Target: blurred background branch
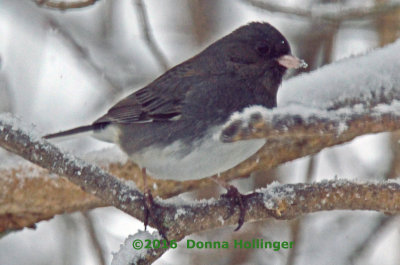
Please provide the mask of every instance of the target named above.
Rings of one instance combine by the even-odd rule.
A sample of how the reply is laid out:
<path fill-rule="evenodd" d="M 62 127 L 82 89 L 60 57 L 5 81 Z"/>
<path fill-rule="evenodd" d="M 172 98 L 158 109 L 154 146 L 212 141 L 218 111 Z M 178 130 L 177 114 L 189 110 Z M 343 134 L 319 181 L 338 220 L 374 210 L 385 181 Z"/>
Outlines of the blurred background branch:
<path fill-rule="evenodd" d="M 137 11 L 142 33 L 149 48 L 160 65 L 163 71 L 165 71 L 169 69 L 169 67 L 167 61 L 165 57 L 158 46 L 157 45 L 151 32 L 149 21 L 146 9 L 144 4 L 142 0 L 133 0 Z"/>
<path fill-rule="evenodd" d="M 50 8 L 57 9 L 65 11 L 65 10 L 70 9 L 82 8 L 90 6 L 96 3 L 99 0 L 88 0 L 74 1 L 68 2 L 70 1 L 60 1 L 42 0 L 36 0 L 36 3 L 40 6 L 44 6 Z"/>
<path fill-rule="evenodd" d="M 124 95 L 143 86 L 169 67 L 191 56 L 219 37 L 250 21 L 267 21 L 281 30 L 291 43 L 293 53 L 307 61 L 310 67 L 305 70 L 289 72 L 287 79 L 305 71 L 312 71 L 325 65 L 393 42 L 400 36 L 399 1 L 381 0 L 362 1 L 352 0 L 258 1 L 250 0 L 171 0 L 167 1 L 141 0 L 148 23 L 142 24 L 141 14 L 135 1 L 42 1 L 41 7 L 31 0 L 18 1 L 2 0 L 0 12 L 0 52 L 2 60 L 0 71 L 0 110 L 12 112 L 37 125 L 43 133 L 81 125 L 91 121 Z M 3 236 L 0 242 L 0 264 L 98 264 L 102 251 L 107 265 L 125 237 L 143 226 L 137 220 L 111 208 L 100 208 L 103 203 L 63 178 L 59 178 L 0 149 L 0 200 L 6 201 L 0 225 L 13 229 L 31 226 L 39 220 L 53 220 L 38 223 L 35 231 L 26 229 Z M 272 220 L 247 224 L 236 234 L 230 227 L 196 234 L 191 237 L 207 240 L 221 240 L 262 238 L 276 241 L 296 240 L 295 250 L 274 252 L 245 250 L 190 250 L 180 247 L 161 259 L 158 264 L 172 263 L 193 264 L 215 263 L 216 257 L 227 264 L 260 264 L 267 260 L 273 264 L 326 264 L 333 261 L 338 264 L 382 264 L 393 265 L 398 263 L 399 256 L 395 250 L 400 241 L 395 222 L 382 222 L 387 216 L 375 213 L 337 211 L 303 216 L 300 221 L 280 222 Z M 382 134 L 359 137 L 347 144 L 325 149 L 314 148 L 312 159 L 308 156 L 285 164 L 288 154 L 309 154 L 310 140 L 288 141 L 279 147 L 274 140 L 263 150 L 269 153 L 269 158 L 258 154 L 241 166 L 223 175 L 227 179 L 234 179 L 234 185 L 244 192 L 265 186 L 275 180 L 284 183 L 305 182 L 311 180 L 333 179 L 338 176 L 368 180 L 396 179 L 399 174 L 399 138 L 397 130 L 394 134 Z M 136 166 L 123 160 L 115 159 L 115 151 L 102 151 L 106 146 L 87 138 L 60 143 L 62 148 L 103 166 L 114 175 L 136 181 L 141 188 L 141 179 Z M 150 182 L 155 194 L 170 197 L 187 190 L 184 196 L 200 199 L 220 196 L 218 188 L 207 180 L 196 182 Z M 344 79 L 348 88 L 341 95 L 350 95 L 360 87 L 376 82 L 370 69 L 377 69 L 374 63 L 352 67 L 368 73 L 369 79 L 361 76 Z M 300 98 L 302 80 L 295 77 L 285 82 L 278 95 L 278 105 L 283 106 L 291 93 L 291 100 Z M 341 72 L 350 73 L 349 69 L 338 69 L 322 84 L 309 86 L 323 88 L 316 92 L 306 93 L 310 98 L 330 93 Z M 99 244 L 88 238 L 90 228 L 79 213 L 51 217 L 55 214 L 94 208 L 90 214 Z M 352 99 L 319 108 L 335 110 L 352 106 L 356 109 L 360 101 Z M 382 67 L 388 70 L 398 67 L 388 61 L 397 57 L 394 53 Z M 260 162 L 267 158 L 273 161 L 263 167 Z M 159 51 L 164 61 L 151 49 L 152 44 Z M 247 178 L 237 180 L 237 174 Z M 368 80 L 360 85 L 358 80 Z M 383 80 L 386 88 L 391 86 Z"/>
<path fill-rule="evenodd" d="M 287 5 L 283 5 L 275 1 L 259 0 L 241 0 L 258 8 L 264 9 L 270 12 L 278 12 L 287 15 L 292 15 L 304 18 L 317 20 L 321 20 L 335 24 L 353 20 L 374 18 L 391 13 L 397 13 L 400 7 L 400 3 L 396 1 L 386 1 L 367 7 L 352 7 L 345 4 L 332 2 L 334 3 L 317 4 L 307 8 L 301 7 L 292 7 Z"/>

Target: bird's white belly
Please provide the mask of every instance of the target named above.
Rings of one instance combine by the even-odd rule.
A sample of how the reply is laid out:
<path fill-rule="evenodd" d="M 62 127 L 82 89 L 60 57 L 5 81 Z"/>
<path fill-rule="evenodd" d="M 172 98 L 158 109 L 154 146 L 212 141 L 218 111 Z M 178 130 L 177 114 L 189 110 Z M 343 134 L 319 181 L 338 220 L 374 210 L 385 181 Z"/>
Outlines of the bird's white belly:
<path fill-rule="evenodd" d="M 258 139 L 241 141 L 230 143 L 223 143 L 213 133 L 209 133 L 203 140 L 199 140 L 195 145 L 196 149 L 183 156 L 181 151 L 187 148 L 182 142 L 178 141 L 164 148 L 146 148 L 130 156 L 131 159 L 141 167 L 146 169 L 150 176 L 161 179 L 188 180 L 199 179 L 217 174 L 225 171 L 235 166 L 248 158 L 259 150 L 265 143 L 266 139 Z"/>

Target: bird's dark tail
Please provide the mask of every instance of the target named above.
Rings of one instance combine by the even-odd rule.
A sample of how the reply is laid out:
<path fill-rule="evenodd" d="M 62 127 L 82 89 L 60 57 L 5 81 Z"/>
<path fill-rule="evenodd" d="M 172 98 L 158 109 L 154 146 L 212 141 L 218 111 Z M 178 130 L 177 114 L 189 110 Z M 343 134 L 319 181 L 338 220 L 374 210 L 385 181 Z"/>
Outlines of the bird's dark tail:
<path fill-rule="evenodd" d="M 106 123 L 101 123 L 97 124 L 94 124 L 90 125 L 82 126 L 68 130 L 59 132 L 57 133 L 50 134 L 43 136 L 43 138 L 48 139 L 58 138 L 75 135 L 93 131 L 98 130 L 103 128 L 108 124 Z"/>

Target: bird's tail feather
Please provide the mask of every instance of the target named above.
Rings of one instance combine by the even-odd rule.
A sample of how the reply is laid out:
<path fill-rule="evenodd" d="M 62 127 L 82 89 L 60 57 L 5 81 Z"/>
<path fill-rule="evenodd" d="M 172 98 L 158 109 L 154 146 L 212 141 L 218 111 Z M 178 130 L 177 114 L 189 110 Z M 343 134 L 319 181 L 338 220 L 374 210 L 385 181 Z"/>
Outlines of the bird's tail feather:
<path fill-rule="evenodd" d="M 91 124 L 93 125 L 89 125 L 77 127 L 69 130 L 63 131 L 57 133 L 49 134 L 42 137 L 46 139 L 63 138 L 69 136 L 73 136 L 84 133 L 89 133 L 102 128 L 106 125 L 104 124 Z"/>

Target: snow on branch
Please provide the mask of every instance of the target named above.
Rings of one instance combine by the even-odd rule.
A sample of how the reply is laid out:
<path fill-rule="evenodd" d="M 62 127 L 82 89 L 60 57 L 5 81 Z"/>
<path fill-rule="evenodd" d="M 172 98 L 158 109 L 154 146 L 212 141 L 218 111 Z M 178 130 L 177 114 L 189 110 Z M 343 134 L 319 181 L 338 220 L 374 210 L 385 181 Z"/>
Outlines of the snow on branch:
<path fill-rule="evenodd" d="M 303 74 L 290 79 L 284 83 L 278 92 L 278 108 L 293 105 L 300 105 L 325 111 L 347 108 L 351 111 L 355 108 L 362 106 L 367 108 L 381 104 L 391 104 L 393 100 L 400 100 L 400 77 L 399 73 L 400 65 L 400 39 L 395 42 L 382 48 L 373 50 L 366 54 L 344 59 L 322 67 L 307 74 Z"/>
<path fill-rule="evenodd" d="M 282 185 L 275 183 L 265 188 L 246 195 L 243 202 L 247 211 L 245 218 L 246 222 L 260 220 L 264 220 L 268 218 L 291 219 L 303 214 L 317 211 L 339 209 L 349 209 L 372 210 L 393 213 L 400 213 L 400 185 L 394 182 L 372 183 L 356 183 L 344 180 L 309 184 L 288 184 Z M 32 133 L 32 128 L 28 126 L 21 126 L 20 122 L 10 116 L 2 115 L 0 119 L 0 145 L 9 151 L 13 152 L 38 165 L 47 169 L 51 172 L 64 176 L 84 190 L 98 196 L 107 204 L 112 205 L 143 221 L 143 194 L 138 191 L 134 185 L 123 181 L 109 174 L 96 166 L 87 163 L 69 154 L 63 153 L 56 147 Z M 213 228 L 236 224 L 239 217 L 239 210 L 231 214 L 229 210 L 236 207 L 234 200 L 225 197 L 219 199 L 204 200 L 196 202 L 172 199 L 167 202 L 156 200 L 158 206 L 153 209 L 154 215 L 162 219 L 169 240 L 181 240 L 184 236 L 197 232 Z M 155 260 L 164 253 L 166 249 L 159 249 L 143 255 L 133 257 L 138 264 Z M 150 220 L 150 225 L 154 224 L 153 220 Z"/>
<path fill-rule="evenodd" d="M 224 173 L 223 178 L 230 180 L 240 175 L 244 176 L 262 168 L 269 169 L 285 162 L 307 155 L 314 154 L 327 147 L 344 143 L 364 134 L 392 131 L 400 129 L 399 123 L 400 79 L 399 71 L 400 67 L 400 39 L 394 43 L 383 48 L 372 51 L 367 54 L 339 61 L 316 70 L 308 74 L 303 74 L 284 82 L 278 93 L 278 109 L 268 110 L 254 106 L 241 113 L 235 113 L 225 126 L 220 138 L 226 142 L 238 140 L 264 137 L 268 140 L 266 145 L 253 156 L 236 167 Z"/>
<path fill-rule="evenodd" d="M 221 134 L 221 141 L 228 142 L 257 138 L 265 138 L 268 140 L 277 140 L 281 139 L 286 140 L 289 138 L 300 140 L 303 138 L 329 137 L 334 138 L 332 141 L 343 142 L 362 134 L 392 131 L 400 129 L 400 101 L 395 100 L 391 105 L 381 105 L 368 109 L 363 108 L 347 109 L 341 109 L 334 111 L 323 111 L 299 106 L 285 107 L 274 110 L 269 110 L 258 107 L 251 107 L 246 109 L 241 113 L 236 113 L 225 126 Z"/>
<path fill-rule="evenodd" d="M 279 92 L 278 108 L 270 110 L 254 107 L 234 115 L 221 135 L 225 141 L 264 137 L 268 138 L 267 145 L 250 158 L 234 168 L 221 174 L 221 178 L 227 181 L 243 176 L 247 176 L 256 170 L 273 168 L 285 162 L 318 152 L 324 148 L 346 142 L 364 134 L 391 131 L 399 129 L 399 117 L 400 77 L 397 72 L 400 67 L 400 41 L 363 56 L 347 59 L 319 69 L 309 74 L 296 77 L 285 82 Z M 31 165 L 13 166 L 8 170 L 0 170 L 0 191 L 2 195 L 0 201 L 0 230 L 30 226 L 39 221 L 60 213 L 92 208 L 112 204 L 118 206 L 112 201 L 102 201 L 82 191 L 63 179 L 51 177 L 49 173 Z M 166 198 L 201 187 L 214 184 L 208 179 L 181 182 L 160 180 L 149 180 L 153 194 Z M 115 163 L 109 159 L 106 170 L 121 178 L 112 180 L 116 186 L 124 184 L 120 179 L 130 179 L 141 188 L 140 170 L 130 162 Z M 3 139 L 1 145 L 14 152 L 19 153 L 29 148 L 32 157 L 37 156 L 39 151 L 32 147 L 28 137 L 25 143 L 19 145 L 19 149 L 14 147 L 8 147 L 11 135 Z M 62 166 L 54 161 L 63 156 L 59 152 L 57 156 L 48 154 L 45 160 L 33 160 L 39 165 L 43 166 L 47 165 Z M 14 123 L 8 118 L 3 116 L 2 123 Z M 34 187 L 39 187 L 47 192 L 35 192 Z M 30 178 L 34 170 L 40 177 Z M 3 124 L 0 136 L 5 136 Z M 104 188 L 112 184 L 103 183 Z M 83 170 L 76 168 L 76 174 Z M 95 171 L 100 175 L 106 172 Z M 39 145 L 43 143 L 38 137 Z M 64 171 L 55 172 L 62 175 Z M 104 192 L 111 191 L 108 187 Z M 26 176 L 22 180 L 19 176 Z"/>
<path fill-rule="evenodd" d="M 105 202 L 118 208 L 122 209 L 132 215 L 137 215 L 143 218 L 143 214 L 140 208 L 142 206 L 143 194 L 135 188 L 135 183 L 124 182 L 120 179 L 115 177 L 98 167 L 90 164 L 70 154 L 61 152 L 60 149 L 41 138 L 34 133 L 35 129 L 31 126 L 22 123 L 10 115 L 4 114 L 0 116 L 0 145 L 5 149 L 18 155 L 35 164 L 61 176 L 65 176 L 72 182 L 80 187 L 85 191 L 90 193 L 100 198 Z"/>
<path fill-rule="evenodd" d="M 120 245 L 120 249 L 117 253 L 113 253 L 113 257 L 111 265 L 141 264 L 149 264 L 150 260 L 154 260 L 154 256 L 155 257 L 166 251 L 164 250 L 160 250 L 144 247 L 147 245 L 146 240 L 150 240 L 152 241 L 156 240 L 160 241 L 165 240 L 159 234 L 155 232 L 151 234 L 145 231 L 140 231 L 133 235 L 129 236 L 124 243 Z M 162 249 L 162 247 L 159 248 Z"/>
<path fill-rule="evenodd" d="M 280 184 L 275 182 L 267 187 L 246 195 L 244 203 L 247 210 L 245 218 L 246 222 L 264 220 L 271 218 L 286 220 L 296 218 L 303 214 L 329 210 L 374 210 L 392 214 L 400 212 L 400 185 L 395 182 L 369 183 L 360 183 L 343 180 L 337 180 L 308 184 Z M 229 210 L 233 203 L 225 198 L 198 202 L 190 202 L 171 200 L 176 206 L 174 216 L 162 213 L 163 220 L 169 224 L 169 240 L 181 241 L 187 235 L 197 232 L 229 225 L 235 225 L 239 217 L 237 211 L 230 217 Z M 140 232 L 134 236 L 130 236 L 121 247 L 119 253 L 115 255 L 113 259 L 126 261 L 130 258 L 131 264 L 147 264 L 168 250 L 162 248 L 137 251 L 132 250 L 132 243 L 135 238 L 153 238 L 157 235 L 144 234 L 144 232 Z"/>
<path fill-rule="evenodd" d="M 352 58 L 327 66 L 307 75 L 302 75 L 285 82 L 279 96 L 278 109 L 268 110 L 258 107 L 251 107 L 240 113 L 235 113 L 220 135 L 223 141 L 232 141 L 263 137 L 267 138 L 267 145 L 250 158 L 236 167 L 221 174 L 221 178 L 227 180 L 247 175 L 260 168 L 269 169 L 287 161 L 315 153 L 327 147 L 348 141 L 359 135 L 396 130 L 400 128 L 400 77 L 398 73 L 400 66 L 400 40 L 389 46 L 360 57 Z M 263 220 L 269 218 L 290 219 L 306 213 L 325 210 L 342 209 L 350 209 L 371 210 L 394 213 L 399 213 L 400 186 L 395 182 L 373 183 L 358 183 L 346 181 L 334 181 L 310 184 L 298 184 L 274 185 L 247 195 L 244 200 L 247 210 L 245 221 Z M 32 133 L 33 127 L 23 125 L 10 115 L 0 115 L 0 146 L 60 176 L 64 176 L 84 190 L 99 197 L 101 201 L 93 202 L 92 207 L 103 205 L 112 205 L 143 221 L 143 195 L 132 182 L 128 182 L 118 178 L 95 166 L 64 152 Z M 238 210 L 229 217 L 229 208 L 236 206 L 227 198 L 197 202 L 157 201 L 160 205 L 153 211 L 163 220 L 168 238 L 179 240 L 186 235 L 203 230 L 235 224 L 238 218 Z M 200 180 L 189 182 L 158 182 L 153 194 L 165 194 L 169 197 L 195 188 L 209 180 Z M 3 225 L 13 213 L 0 207 L 0 230 L 10 226 Z M 161 256 L 164 250 L 158 250 L 142 256 L 138 262 L 146 262 Z M 4 181 L 1 190 L 10 189 L 17 183 Z M 18 196 L 25 196 L 25 201 L 29 202 L 34 189 L 25 194 L 18 192 Z M 124 174 L 133 174 L 127 169 Z M 20 185 L 31 185 L 21 181 Z M 155 223 L 150 219 L 150 225 Z"/>
<path fill-rule="evenodd" d="M 243 176 L 247 176 L 256 170 L 273 168 L 282 163 L 318 152 L 324 148 L 349 141 L 360 135 L 371 133 L 391 131 L 399 129 L 399 112 L 400 78 L 397 73 L 400 68 L 400 41 L 363 56 L 347 59 L 319 69 L 309 74 L 296 77 L 285 82 L 279 93 L 278 108 L 271 110 L 253 107 L 240 114 L 233 115 L 222 134 L 223 140 L 227 141 L 263 137 L 268 138 L 268 144 L 250 158 L 234 168 L 221 174 L 221 178 L 227 181 Z M 0 186 L 1 192 L 4 196 L 0 197 L 0 205 L 4 206 L 0 212 L 0 228 L 5 229 L 19 228 L 32 225 L 36 222 L 60 213 L 93 208 L 108 204 L 84 192 L 62 179 L 49 177 L 48 173 L 31 165 L 14 166 L 8 170 L 1 170 Z M 188 191 L 214 184 L 208 179 L 181 182 L 160 180 L 149 180 L 153 194 L 166 198 Z M 109 160 L 106 169 L 118 177 L 131 180 L 141 188 L 140 170 L 130 162 L 115 163 Z M 45 193 L 35 192 L 31 188 L 41 186 Z M 29 178 L 33 170 L 40 177 Z M 18 176 L 28 177 L 22 182 Z M 23 198 L 29 195 L 25 191 L 30 191 L 29 200 Z M 46 206 L 53 201 L 52 207 Z M 49 156 L 50 160 L 57 158 Z M 52 198 L 50 203 L 48 197 Z"/>

